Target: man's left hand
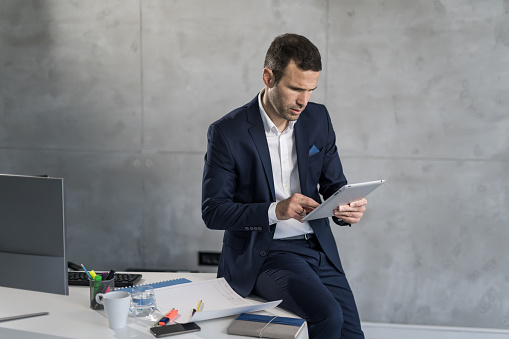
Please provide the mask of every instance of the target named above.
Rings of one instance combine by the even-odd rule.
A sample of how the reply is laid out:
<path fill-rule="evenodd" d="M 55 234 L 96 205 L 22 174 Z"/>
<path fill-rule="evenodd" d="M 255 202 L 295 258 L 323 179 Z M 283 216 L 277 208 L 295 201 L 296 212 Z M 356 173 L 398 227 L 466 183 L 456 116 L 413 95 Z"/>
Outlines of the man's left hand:
<path fill-rule="evenodd" d="M 344 205 L 339 205 L 338 209 L 334 210 L 334 216 L 341 219 L 350 224 L 358 223 L 361 219 L 366 208 L 367 201 L 364 197 L 363 199 Z"/>

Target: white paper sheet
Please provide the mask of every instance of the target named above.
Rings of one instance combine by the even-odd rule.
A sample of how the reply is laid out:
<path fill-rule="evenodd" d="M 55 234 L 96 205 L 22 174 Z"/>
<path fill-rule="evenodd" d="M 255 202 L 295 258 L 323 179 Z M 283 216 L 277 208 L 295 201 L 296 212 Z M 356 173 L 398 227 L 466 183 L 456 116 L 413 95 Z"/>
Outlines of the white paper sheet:
<path fill-rule="evenodd" d="M 239 296 L 229 285 L 223 277 L 218 279 L 201 281 L 182 284 L 160 288 L 154 290 L 158 308 L 163 314 L 174 308 L 178 310 L 180 316 L 177 322 L 182 323 L 212 319 L 244 313 L 269 309 L 278 306 L 281 300 L 263 303 L 253 301 L 249 301 Z M 196 309 L 201 300 L 202 304 L 199 312 L 193 313 L 193 309 Z"/>

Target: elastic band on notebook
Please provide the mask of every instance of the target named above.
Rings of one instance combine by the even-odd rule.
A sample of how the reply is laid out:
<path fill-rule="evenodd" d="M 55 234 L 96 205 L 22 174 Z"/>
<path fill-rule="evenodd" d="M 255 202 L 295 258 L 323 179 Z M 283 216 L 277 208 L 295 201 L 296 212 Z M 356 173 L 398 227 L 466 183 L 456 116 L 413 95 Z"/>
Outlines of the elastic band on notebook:
<path fill-rule="evenodd" d="M 259 338 L 262 338 L 263 336 L 263 331 L 271 322 L 277 318 L 277 316 L 274 316 L 273 318 L 269 320 L 265 326 L 260 330 L 259 334 Z"/>

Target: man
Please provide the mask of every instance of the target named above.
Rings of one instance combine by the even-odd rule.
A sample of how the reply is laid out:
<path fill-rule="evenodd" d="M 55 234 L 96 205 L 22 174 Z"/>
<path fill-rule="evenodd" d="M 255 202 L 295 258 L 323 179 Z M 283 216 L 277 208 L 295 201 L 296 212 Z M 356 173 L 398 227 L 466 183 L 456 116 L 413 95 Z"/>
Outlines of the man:
<path fill-rule="evenodd" d="M 223 248 L 218 269 L 218 277 L 224 277 L 242 297 L 254 292 L 267 300 L 283 299 L 281 306 L 297 314 L 308 322 L 310 338 L 364 338 L 354 299 L 342 268 L 335 241 L 327 218 L 303 222 L 302 217 L 319 205 L 320 194 L 326 199 L 347 183 L 337 151 L 335 134 L 325 106 L 309 102 L 312 93 L 316 88 L 322 66 L 319 51 L 306 37 L 293 34 L 286 34 L 275 38 L 267 52 L 262 78 L 265 87 L 251 102 L 231 112 L 211 125 L 208 132 L 208 146 L 205 158 L 202 192 L 202 216 L 207 228 L 224 230 Z M 366 199 L 337 208 L 333 221 L 340 225 L 356 224 L 365 212 Z"/>

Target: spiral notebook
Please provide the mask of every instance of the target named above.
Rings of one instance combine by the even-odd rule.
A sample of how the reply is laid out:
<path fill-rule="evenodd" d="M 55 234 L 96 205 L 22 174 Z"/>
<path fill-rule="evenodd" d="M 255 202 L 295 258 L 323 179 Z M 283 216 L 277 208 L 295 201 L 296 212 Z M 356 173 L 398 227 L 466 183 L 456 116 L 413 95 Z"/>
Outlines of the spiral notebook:
<path fill-rule="evenodd" d="M 150 286 L 154 288 L 154 289 L 171 286 L 181 284 L 188 283 L 192 282 L 191 281 L 185 278 L 177 278 L 179 279 L 175 279 L 163 281 L 152 283 L 147 284 L 137 285 L 134 287 L 141 286 Z M 124 287 L 126 288 L 116 289 L 117 290 L 121 290 L 126 291 L 130 293 L 132 289 L 132 287 Z"/>

